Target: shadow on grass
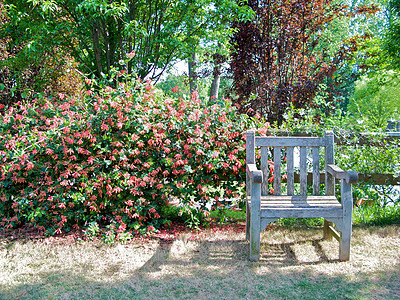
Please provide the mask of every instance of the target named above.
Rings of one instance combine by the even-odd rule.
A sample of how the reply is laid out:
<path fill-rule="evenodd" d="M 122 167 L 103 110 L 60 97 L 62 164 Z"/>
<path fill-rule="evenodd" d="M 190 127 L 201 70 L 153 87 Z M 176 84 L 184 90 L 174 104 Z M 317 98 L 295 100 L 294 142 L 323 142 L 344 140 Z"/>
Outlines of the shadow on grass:
<path fill-rule="evenodd" d="M 0 299 L 213 299 L 344 299 L 355 299 L 400 298 L 400 269 L 399 256 L 393 258 L 393 266 L 374 269 L 362 266 L 370 257 L 359 257 L 351 262 L 339 263 L 327 253 L 321 239 L 307 238 L 300 241 L 292 242 L 262 243 L 262 259 L 258 262 L 248 262 L 248 243 L 240 239 L 234 239 L 195 241 L 177 239 L 173 241 L 160 239 L 150 258 L 122 279 L 115 280 L 112 276 L 121 271 L 123 261 L 111 264 L 104 269 L 104 276 L 98 280 L 91 279 L 84 273 L 80 273 L 75 270 L 52 270 L 36 274 L 23 274 L 19 276 L 37 276 L 35 283 L 16 286 L 8 289 L 1 285 Z M 314 252 L 315 261 L 303 261 L 297 254 L 297 249 Z M 87 265 L 82 268 L 88 272 L 92 266 Z"/>

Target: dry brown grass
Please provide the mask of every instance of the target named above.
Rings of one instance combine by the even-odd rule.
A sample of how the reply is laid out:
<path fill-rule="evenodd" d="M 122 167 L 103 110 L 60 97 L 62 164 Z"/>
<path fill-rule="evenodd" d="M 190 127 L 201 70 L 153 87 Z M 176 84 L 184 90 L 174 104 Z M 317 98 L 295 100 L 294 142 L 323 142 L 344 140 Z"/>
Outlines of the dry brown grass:
<path fill-rule="evenodd" d="M 337 262 L 338 246 L 336 241 L 328 242 L 321 239 L 323 229 L 271 229 L 262 234 L 261 261 L 253 263 L 248 261 L 248 243 L 244 241 L 244 233 L 231 230 L 210 230 L 197 233 L 184 232 L 172 240 L 153 239 L 146 241 L 133 241 L 124 245 L 107 246 L 99 242 L 78 241 L 65 238 L 49 238 L 40 240 L 1 238 L 0 243 L 0 287 L 1 299 L 185 299 L 297 299 L 400 299 L 400 230 L 399 226 L 355 228 L 353 232 L 352 257 L 351 262 Z"/>

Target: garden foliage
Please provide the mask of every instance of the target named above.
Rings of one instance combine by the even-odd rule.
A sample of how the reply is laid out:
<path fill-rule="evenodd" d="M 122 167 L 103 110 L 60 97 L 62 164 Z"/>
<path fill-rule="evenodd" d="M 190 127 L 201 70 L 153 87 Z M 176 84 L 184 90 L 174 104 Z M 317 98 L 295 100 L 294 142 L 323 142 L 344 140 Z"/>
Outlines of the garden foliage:
<path fill-rule="evenodd" d="M 170 199 L 179 199 L 184 207 L 195 208 L 204 214 L 219 197 L 211 197 L 210 186 L 217 186 L 224 191 L 226 197 L 236 197 L 243 187 L 234 185 L 234 181 L 244 182 L 245 170 L 244 131 L 250 127 L 250 119 L 244 116 L 238 116 L 228 100 L 211 106 L 204 105 L 194 93 L 190 99 L 175 99 L 158 96 L 151 83 L 138 80 L 121 80 L 122 72 L 114 74 L 119 82 L 116 88 L 106 86 L 100 87 L 92 80 L 85 80 L 89 87 L 82 95 L 81 100 L 68 99 L 61 94 L 53 98 L 38 98 L 30 103 L 20 103 L 4 110 L 0 118 L 1 198 L 0 204 L 1 226 L 14 227 L 26 224 L 41 226 L 50 234 L 84 225 L 96 223 L 111 226 L 115 234 L 151 232 L 163 223 L 161 210 Z"/>
<path fill-rule="evenodd" d="M 305 108 L 311 106 L 320 86 L 327 78 L 331 78 L 339 67 L 350 58 L 357 49 L 357 43 L 362 38 L 342 36 L 338 39 L 327 34 L 334 22 L 342 18 L 347 18 L 356 14 L 369 15 L 376 12 L 376 8 L 372 5 L 368 7 L 363 6 L 350 9 L 343 4 L 339 4 L 334 1 L 328 0 L 315 1 L 307 0 L 286 1 L 288 0 L 270 1 L 248 1 L 248 5 L 255 11 L 255 20 L 243 22 L 238 21 L 233 23 L 236 32 L 232 39 L 236 51 L 232 55 L 231 69 L 232 69 L 235 91 L 238 97 L 235 101 L 240 105 L 241 112 L 246 113 L 255 111 L 265 116 L 269 122 L 277 121 L 281 124 L 283 114 L 291 105 L 297 108 Z"/>

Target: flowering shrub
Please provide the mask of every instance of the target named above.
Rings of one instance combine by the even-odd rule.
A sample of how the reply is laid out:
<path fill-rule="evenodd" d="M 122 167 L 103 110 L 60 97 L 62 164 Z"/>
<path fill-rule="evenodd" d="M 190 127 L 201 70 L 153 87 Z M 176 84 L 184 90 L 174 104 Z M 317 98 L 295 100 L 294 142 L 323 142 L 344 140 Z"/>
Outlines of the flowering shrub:
<path fill-rule="evenodd" d="M 30 103 L 20 103 L 4 111 L 0 118 L 0 158 L 1 180 L 0 204 L 1 226 L 13 227 L 25 224 L 40 226 L 50 234 L 95 222 L 110 226 L 117 240 L 128 231 L 135 233 L 153 232 L 162 222 L 161 209 L 170 198 L 179 198 L 184 205 L 196 208 L 203 213 L 217 197 L 211 192 L 210 187 L 217 186 L 225 191 L 226 197 L 236 197 L 241 189 L 234 181 L 245 182 L 245 146 L 244 131 L 249 128 L 251 120 L 244 116 L 238 116 L 229 101 L 208 107 L 201 102 L 195 93 L 188 99 L 173 99 L 157 96 L 150 82 L 143 83 L 137 80 L 119 82 L 112 87 L 108 86 L 95 90 L 95 82 L 87 80 L 88 90 L 83 93 L 80 100 L 67 99 L 61 94 L 51 99 L 39 98 Z"/>

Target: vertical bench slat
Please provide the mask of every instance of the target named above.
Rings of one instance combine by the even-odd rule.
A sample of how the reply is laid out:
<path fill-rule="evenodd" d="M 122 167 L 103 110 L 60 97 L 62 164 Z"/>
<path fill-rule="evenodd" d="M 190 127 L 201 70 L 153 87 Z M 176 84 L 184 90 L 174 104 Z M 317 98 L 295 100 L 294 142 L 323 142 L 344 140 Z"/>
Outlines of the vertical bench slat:
<path fill-rule="evenodd" d="M 307 148 L 305 147 L 300 147 L 300 195 L 306 195 L 307 193 Z"/>
<path fill-rule="evenodd" d="M 281 147 L 274 147 L 274 195 L 281 195 Z"/>
<path fill-rule="evenodd" d="M 335 195 L 335 179 L 331 174 L 327 172 L 327 165 L 329 164 L 333 164 L 334 162 L 334 136 L 333 131 L 327 131 L 325 134 L 326 143 L 325 154 L 325 177 L 326 195 Z"/>
<path fill-rule="evenodd" d="M 319 151 L 319 147 L 312 147 L 313 165 L 313 194 L 316 195 L 320 195 L 320 166 L 319 168 L 320 162 Z"/>
<path fill-rule="evenodd" d="M 294 147 L 287 147 L 287 195 L 294 195 L 294 159 L 293 155 L 294 151 Z"/>
<path fill-rule="evenodd" d="M 268 147 L 261 147 L 261 170 L 263 174 L 263 181 L 261 187 L 261 194 L 264 196 L 268 195 L 268 190 L 269 192 L 268 185 L 269 170 L 268 165 Z"/>

